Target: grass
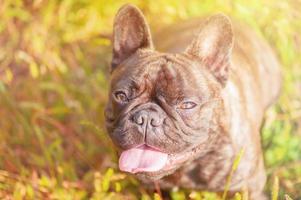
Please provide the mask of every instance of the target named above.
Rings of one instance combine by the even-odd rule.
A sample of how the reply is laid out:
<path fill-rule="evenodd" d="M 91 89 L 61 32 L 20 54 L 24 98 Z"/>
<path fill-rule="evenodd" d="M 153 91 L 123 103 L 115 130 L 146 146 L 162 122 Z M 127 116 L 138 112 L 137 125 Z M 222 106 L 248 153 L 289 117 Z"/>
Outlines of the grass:
<path fill-rule="evenodd" d="M 141 1 L 101 0 L 97 1 L 87 0 L 35 0 L 31 1 L 13 0 L 1 0 L 0 5 L 0 168 L 0 199 L 7 199 L 160 199 L 159 194 L 144 189 L 135 178 L 118 172 L 116 162 L 116 153 L 104 129 L 103 111 L 107 93 L 108 68 L 110 61 L 111 51 L 109 38 L 112 30 L 112 22 L 114 15 L 120 6 L 127 2 L 132 2 L 142 9 L 153 28 L 193 17 L 219 12 L 223 12 L 249 24 L 273 46 L 281 60 L 284 78 L 283 91 L 276 105 L 267 112 L 265 123 L 262 130 L 265 162 L 269 178 L 266 190 L 272 199 L 301 199 L 301 46 L 301 15 L 300 11 L 301 4 L 300 0 L 279 1 L 275 0 L 259 1 L 255 0 L 245 1 L 241 0 L 227 1 L 191 0 Z M 202 191 L 184 190 L 180 188 L 175 188 L 169 192 L 172 200 L 191 199 L 199 200 L 222 199 L 218 194 Z M 247 199 L 242 195 L 236 194 L 234 199 Z"/>

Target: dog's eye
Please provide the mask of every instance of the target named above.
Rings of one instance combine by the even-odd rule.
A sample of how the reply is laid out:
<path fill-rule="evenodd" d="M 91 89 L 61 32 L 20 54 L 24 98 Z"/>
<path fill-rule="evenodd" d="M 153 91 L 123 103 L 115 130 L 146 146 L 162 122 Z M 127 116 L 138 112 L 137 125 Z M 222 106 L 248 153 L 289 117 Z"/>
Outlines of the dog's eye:
<path fill-rule="evenodd" d="M 193 102 L 189 101 L 188 101 L 181 103 L 178 107 L 178 108 L 183 109 L 191 109 L 195 107 L 196 107 L 197 104 Z"/>
<path fill-rule="evenodd" d="M 128 98 L 125 92 L 121 91 L 117 91 L 116 93 L 115 91 L 114 97 L 115 95 L 115 99 L 119 102 L 124 103 L 128 102 Z"/>

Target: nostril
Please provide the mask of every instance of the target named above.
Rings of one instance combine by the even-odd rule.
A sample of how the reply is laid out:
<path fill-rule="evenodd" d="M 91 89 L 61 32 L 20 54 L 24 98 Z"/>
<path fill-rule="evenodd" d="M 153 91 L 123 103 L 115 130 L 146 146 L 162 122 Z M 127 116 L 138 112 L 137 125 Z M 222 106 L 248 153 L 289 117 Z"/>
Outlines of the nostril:
<path fill-rule="evenodd" d="M 144 117 L 142 115 L 138 115 L 140 116 L 136 117 L 135 122 L 139 125 L 143 125 L 144 123 Z"/>
<path fill-rule="evenodd" d="M 132 120 L 134 123 L 140 126 L 149 125 L 153 127 L 157 127 L 161 126 L 164 120 L 163 118 L 156 113 L 154 112 L 141 111 L 137 112 L 133 115 Z"/>
<path fill-rule="evenodd" d="M 147 119 L 147 113 L 143 112 L 138 112 L 140 113 L 136 113 L 133 117 L 133 121 L 138 125 L 142 125 L 146 123 Z"/>
<path fill-rule="evenodd" d="M 151 125 L 155 127 L 157 127 L 161 125 L 161 120 L 159 119 L 152 118 L 150 122 Z"/>

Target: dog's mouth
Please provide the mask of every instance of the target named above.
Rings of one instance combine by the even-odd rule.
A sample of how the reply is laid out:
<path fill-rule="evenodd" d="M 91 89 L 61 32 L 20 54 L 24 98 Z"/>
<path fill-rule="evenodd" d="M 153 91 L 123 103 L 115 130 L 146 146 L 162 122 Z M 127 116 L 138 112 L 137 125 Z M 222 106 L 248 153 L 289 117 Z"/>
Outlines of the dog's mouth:
<path fill-rule="evenodd" d="M 119 170 L 127 172 L 134 174 L 139 173 L 153 173 L 165 171 L 168 171 L 175 168 L 179 163 L 185 162 L 188 155 L 176 154 L 168 154 L 161 151 L 152 147 L 148 146 L 144 144 L 144 145 L 136 147 L 123 151 L 120 156 L 119 161 Z"/>

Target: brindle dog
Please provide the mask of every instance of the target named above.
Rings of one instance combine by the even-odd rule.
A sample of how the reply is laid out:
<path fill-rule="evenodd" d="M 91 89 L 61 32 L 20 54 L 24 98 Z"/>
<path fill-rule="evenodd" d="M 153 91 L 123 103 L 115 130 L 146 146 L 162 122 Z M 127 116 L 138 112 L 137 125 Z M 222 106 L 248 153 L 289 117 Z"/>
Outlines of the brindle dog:
<path fill-rule="evenodd" d="M 260 129 L 265 109 L 276 100 L 280 90 L 281 80 L 279 64 L 269 45 L 259 37 L 249 28 L 232 20 L 220 13 L 205 20 L 199 19 L 182 23 L 164 30 L 155 37 L 157 48 L 161 51 L 155 50 L 149 28 L 141 11 L 133 5 L 125 5 L 119 11 L 115 18 L 113 40 L 113 52 L 109 100 L 105 111 L 107 129 L 112 140 L 121 151 L 119 166 L 121 170 L 132 173 L 145 182 L 157 180 L 162 188 L 168 188 L 176 185 L 181 187 L 217 191 L 223 191 L 234 161 L 238 154 L 244 152 L 237 169 L 231 178 L 230 192 L 240 191 L 243 187 L 248 189 L 251 199 L 264 199 L 263 190 L 266 180 L 260 140 Z"/>

